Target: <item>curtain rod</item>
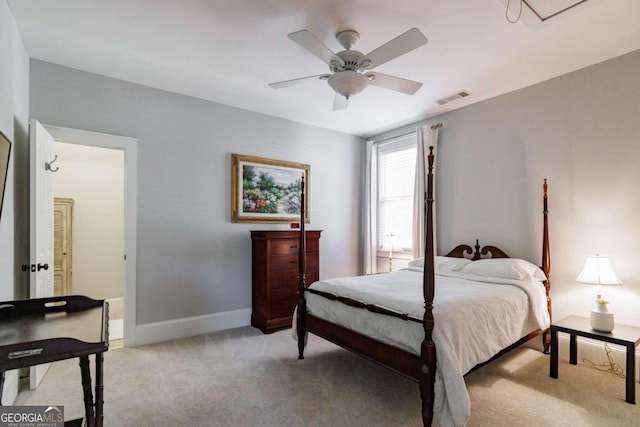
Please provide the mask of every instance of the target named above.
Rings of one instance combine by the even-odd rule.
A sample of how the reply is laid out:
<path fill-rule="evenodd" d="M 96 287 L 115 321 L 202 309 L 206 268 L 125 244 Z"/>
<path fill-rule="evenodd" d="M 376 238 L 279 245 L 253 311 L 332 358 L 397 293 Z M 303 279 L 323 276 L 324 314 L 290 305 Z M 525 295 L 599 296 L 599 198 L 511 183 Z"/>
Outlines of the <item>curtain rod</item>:
<path fill-rule="evenodd" d="M 405 137 L 416 133 L 416 131 L 412 131 L 407 133 L 391 137 L 391 138 L 375 141 L 376 143 L 380 142 L 384 142 L 394 140 L 396 139 Z M 443 125 L 442 123 L 439 123 L 435 124 L 430 127 L 432 131 L 433 130 L 440 129 Z"/>

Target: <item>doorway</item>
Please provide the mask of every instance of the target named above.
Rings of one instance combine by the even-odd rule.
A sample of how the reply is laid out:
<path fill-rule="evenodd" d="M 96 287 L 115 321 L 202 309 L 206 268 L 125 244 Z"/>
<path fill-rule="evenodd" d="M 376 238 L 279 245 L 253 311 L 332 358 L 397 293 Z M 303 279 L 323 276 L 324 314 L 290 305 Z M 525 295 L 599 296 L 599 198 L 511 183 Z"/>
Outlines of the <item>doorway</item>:
<path fill-rule="evenodd" d="M 125 276 L 124 241 L 124 150 L 107 148 L 54 141 L 54 152 L 56 159 L 53 180 L 54 210 L 54 293 L 82 295 L 109 302 L 109 330 L 110 348 L 121 347 L 123 340 L 123 305 Z"/>
<path fill-rule="evenodd" d="M 71 273 L 73 294 L 83 294 L 96 299 L 106 299 L 110 301 L 110 318 L 120 322 L 110 323 L 110 339 L 119 328 L 124 336 L 121 344 L 134 347 L 136 318 L 135 308 L 136 262 L 137 168 L 137 139 L 54 126 L 44 125 L 55 141 L 55 154 L 59 156 L 57 165 L 61 169 L 54 174 L 54 195 L 74 199 L 73 210 L 73 256 Z M 114 209 L 121 213 L 105 215 L 121 219 L 115 226 L 97 222 L 97 218 Z M 77 188 L 84 180 L 84 189 L 59 192 L 61 182 L 71 179 Z M 97 231 L 98 235 L 82 243 L 82 228 Z M 120 171 L 113 174 L 113 166 L 108 166 L 109 162 L 120 163 Z M 90 178 L 105 170 L 107 174 L 91 182 Z M 120 290 L 109 289 L 111 283 L 119 284 Z M 103 253 L 107 246 L 111 247 L 110 256 Z M 116 187 L 121 188 L 118 196 L 112 190 Z M 85 255 L 94 255 L 88 260 L 82 260 Z M 69 177 L 63 175 L 73 171 Z"/>

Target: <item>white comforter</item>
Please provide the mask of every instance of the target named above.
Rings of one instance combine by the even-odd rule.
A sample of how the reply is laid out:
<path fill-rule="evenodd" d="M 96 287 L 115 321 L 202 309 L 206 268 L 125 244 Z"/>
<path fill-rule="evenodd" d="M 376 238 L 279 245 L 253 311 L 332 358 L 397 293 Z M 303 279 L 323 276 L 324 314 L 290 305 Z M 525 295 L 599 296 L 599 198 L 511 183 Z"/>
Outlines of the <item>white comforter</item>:
<path fill-rule="evenodd" d="M 435 325 L 433 338 L 436 346 L 437 360 L 434 413 L 439 426 L 465 426 L 470 416 L 470 402 L 464 381 L 463 375 L 476 365 L 485 361 L 535 328 L 548 328 L 550 321 L 546 306 L 544 287 L 537 281 L 528 282 L 485 277 L 458 273 L 449 273 L 436 275 L 434 307 Z M 357 299 L 367 303 L 376 304 L 420 318 L 424 316 L 424 304 L 421 268 L 407 268 L 391 274 L 352 277 L 319 281 L 310 286 L 315 289 Z M 380 315 L 331 301 L 319 296 L 307 293 L 307 309 L 314 315 L 418 355 L 424 335 L 422 324 Z"/>

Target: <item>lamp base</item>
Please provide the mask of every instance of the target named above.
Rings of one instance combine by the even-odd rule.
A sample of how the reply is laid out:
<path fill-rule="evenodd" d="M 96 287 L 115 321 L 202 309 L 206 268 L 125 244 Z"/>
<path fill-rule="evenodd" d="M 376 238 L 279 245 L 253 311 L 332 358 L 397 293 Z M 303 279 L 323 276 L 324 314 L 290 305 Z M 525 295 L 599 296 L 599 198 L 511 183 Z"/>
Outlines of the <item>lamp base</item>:
<path fill-rule="evenodd" d="M 614 314 L 608 311 L 605 304 L 598 304 L 596 305 L 605 307 L 601 307 L 595 308 L 591 311 L 590 322 L 592 329 L 597 331 L 604 332 L 609 332 L 613 331 L 615 325 L 614 320 Z"/>

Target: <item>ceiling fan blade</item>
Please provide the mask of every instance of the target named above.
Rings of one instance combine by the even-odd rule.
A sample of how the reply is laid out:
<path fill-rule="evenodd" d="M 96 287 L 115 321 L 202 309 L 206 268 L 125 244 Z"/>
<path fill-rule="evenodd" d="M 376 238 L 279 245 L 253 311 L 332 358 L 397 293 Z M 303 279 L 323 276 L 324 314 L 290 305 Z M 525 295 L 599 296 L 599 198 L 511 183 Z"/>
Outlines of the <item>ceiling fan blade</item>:
<path fill-rule="evenodd" d="M 377 72 L 367 74 L 373 74 L 376 78 L 369 84 L 387 89 L 396 91 L 410 95 L 414 94 L 422 87 L 422 83 Z"/>
<path fill-rule="evenodd" d="M 416 28 L 413 28 L 404 33 L 365 55 L 363 59 L 368 59 L 371 63 L 371 68 L 376 67 L 411 51 L 427 43 L 428 41 L 426 37 Z"/>
<path fill-rule="evenodd" d="M 319 80 L 323 78 L 327 78 L 330 76 L 327 74 L 322 74 L 300 78 L 289 80 L 278 82 L 270 83 L 269 86 L 275 89 L 277 89 L 294 86 L 307 83 L 315 79 Z"/>
<path fill-rule="evenodd" d="M 334 98 L 333 111 L 346 110 L 348 105 L 348 100 L 343 96 L 337 93 L 336 93 Z"/>
<path fill-rule="evenodd" d="M 288 34 L 289 38 L 308 51 L 329 65 L 333 61 L 337 62 L 340 66 L 344 66 L 344 61 L 333 52 L 310 32 L 306 30 L 301 30 L 296 32 Z"/>

